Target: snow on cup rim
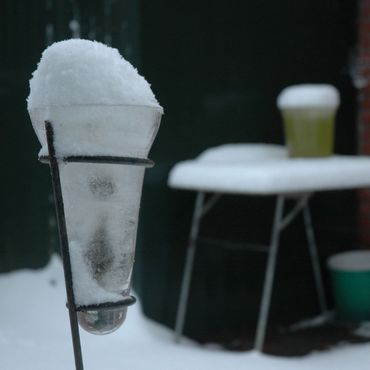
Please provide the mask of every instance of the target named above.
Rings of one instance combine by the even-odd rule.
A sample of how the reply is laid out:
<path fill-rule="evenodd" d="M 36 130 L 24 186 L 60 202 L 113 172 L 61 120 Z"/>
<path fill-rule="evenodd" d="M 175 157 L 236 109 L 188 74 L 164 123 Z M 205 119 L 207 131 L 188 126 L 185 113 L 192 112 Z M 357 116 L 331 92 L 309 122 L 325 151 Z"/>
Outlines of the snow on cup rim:
<path fill-rule="evenodd" d="M 328 265 L 331 270 L 341 271 L 358 272 L 365 272 L 370 271 L 370 251 L 366 250 L 357 250 L 353 251 L 344 252 L 331 256 L 328 260 Z"/>
<path fill-rule="evenodd" d="M 144 106 L 124 105 L 73 105 L 69 106 L 55 106 L 30 109 L 29 112 L 34 129 L 41 145 L 39 156 L 48 156 L 48 148 L 45 131 L 45 120 L 53 123 L 55 138 L 55 148 L 57 156 L 85 155 L 122 156 L 146 158 L 159 127 L 162 114 L 161 108 Z"/>
<path fill-rule="evenodd" d="M 290 86 L 282 90 L 277 99 L 277 105 L 279 109 L 294 108 L 304 108 L 308 107 L 329 108 L 336 109 L 340 103 L 340 98 L 338 90 L 334 86 L 326 84 L 302 84 Z"/>
<path fill-rule="evenodd" d="M 117 50 L 99 42 L 79 39 L 71 39 L 52 44 L 43 53 L 40 61 L 30 81 L 30 93 L 27 100 L 30 117 L 42 147 L 40 155 L 48 155 L 45 131 L 45 120 L 52 122 L 56 138 L 55 143 L 57 155 L 105 155 L 146 157 L 157 132 L 163 110 L 156 99 L 149 84 L 128 61 L 123 58 Z"/>
<path fill-rule="evenodd" d="M 39 64 L 30 81 L 30 93 L 27 99 L 28 110 L 44 107 L 80 105 L 123 105 L 146 106 L 162 109 L 155 97 L 148 82 L 138 72 L 132 65 L 121 56 L 118 50 L 99 42 L 80 39 L 70 39 L 54 43 L 43 51 Z"/>

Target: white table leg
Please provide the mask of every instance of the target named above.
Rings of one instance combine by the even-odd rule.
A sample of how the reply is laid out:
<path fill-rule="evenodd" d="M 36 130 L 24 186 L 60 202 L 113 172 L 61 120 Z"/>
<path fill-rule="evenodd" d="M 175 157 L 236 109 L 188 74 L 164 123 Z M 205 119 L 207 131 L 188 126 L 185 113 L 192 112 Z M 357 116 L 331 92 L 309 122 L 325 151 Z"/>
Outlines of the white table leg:
<path fill-rule="evenodd" d="M 303 212 L 305 227 L 310 255 L 314 276 L 320 309 L 323 314 L 326 314 L 328 311 L 328 307 L 325 293 L 321 271 L 320 266 L 315 238 L 309 208 L 308 201 L 303 208 Z"/>
<path fill-rule="evenodd" d="M 255 350 L 262 351 L 264 343 L 266 332 L 268 318 L 270 306 L 272 290 L 279 244 L 280 230 L 281 223 L 283 216 L 284 205 L 285 197 L 281 195 L 278 195 L 275 211 L 273 227 L 269 252 L 267 264 L 263 291 L 257 326 L 255 345 Z"/>
<path fill-rule="evenodd" d="M 176 342 L 179 342 L 181 338 L 183 330 L 187 307 L 189 291 L 190 287 L 195 255 L 199 230 L 200 221 L 203 214 L 203 207 L 205 194 L 202 192 L 198 192 L 196 198 L 191 227 L 190 232 L 189 244 L 188 245 L 184 270 L 183 275 L 179 301 L 176 318 L 175 329 L 175 336 L 174 338 Z"/>

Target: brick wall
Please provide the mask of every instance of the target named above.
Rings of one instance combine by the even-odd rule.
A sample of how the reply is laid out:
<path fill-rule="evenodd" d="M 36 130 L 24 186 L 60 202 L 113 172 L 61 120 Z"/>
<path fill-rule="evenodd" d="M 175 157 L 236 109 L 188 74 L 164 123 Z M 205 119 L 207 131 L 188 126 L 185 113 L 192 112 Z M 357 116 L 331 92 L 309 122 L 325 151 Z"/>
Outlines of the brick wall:
<path fill-rule="evenodd" d="M 360 154 L 370 155 L 370 0 L 359 0 L 358 17 L 358 50 L 357 63 L 354 81 L 358 89 L 358 150 Z M 358 242 L 360 246 L 370 248 L 370 189 L 363 189 L 358 192 L 358 213 L 357 211 L 358 220 L 357 224 L 358 230 Z"/>

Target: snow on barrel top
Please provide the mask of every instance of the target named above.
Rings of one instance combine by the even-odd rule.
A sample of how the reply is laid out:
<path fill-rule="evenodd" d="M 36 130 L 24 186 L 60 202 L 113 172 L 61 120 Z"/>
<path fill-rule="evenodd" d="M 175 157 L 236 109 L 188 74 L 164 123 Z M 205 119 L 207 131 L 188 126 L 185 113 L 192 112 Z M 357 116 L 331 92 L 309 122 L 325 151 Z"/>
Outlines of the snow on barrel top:
<path fill-rule="evenodd" d="M 30 81 L 30 94 L 27 100 L 29 110 L 45 107 L 56 106 L 87 105 L 134 105 L 161 108 L 152 91 L 149 84 L 144 77 L 140 76 L 135 68 L 121 56 L 118 50 L 107 46 L 99 42 L 79 39 L 72 39 L 54 43 L 43 52 L 40 62 Z"/>
<path fill-rule="evenodd" d="M 278 95 L 277 104 L 280 109 L 291 108 L 319 107 L 326 108 L 331 108 L 335 109 L 339 106 L 340 98 L 337 89 L 331 85 L 323 84 L 303 84 L 299 85 L 294 85 L 286 88 Z"/>

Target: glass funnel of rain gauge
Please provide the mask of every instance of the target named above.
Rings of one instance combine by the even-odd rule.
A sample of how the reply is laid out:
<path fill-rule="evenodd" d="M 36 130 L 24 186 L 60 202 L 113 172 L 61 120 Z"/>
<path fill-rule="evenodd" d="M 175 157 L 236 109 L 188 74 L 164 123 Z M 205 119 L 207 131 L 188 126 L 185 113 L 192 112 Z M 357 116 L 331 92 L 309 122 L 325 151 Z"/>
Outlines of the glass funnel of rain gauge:
<path fill-rule="evenodd" d="M 36 108 L 29 111 L 35 131 L 42 145 L 41 156 L 48 156 L 44 121 L 49 120 L 54 130 L 54 144 L 60 175 L 73 284 L 73 291 L 79 324 L 90 333 L 105 334 L 115 330 L 125 321 L 127 306 L 113 305 L 129 297 L 131 276 L 133 267 L 140 200 L 145 167 L 129 163 L 123 164 L 89 163 L 79 163 L 63 162 L 63 156 L 113 156 L 146 159 L 159 127 L 162 111 L 160 107 L 132 106 L 77 105 L 72 106 Z"/>

